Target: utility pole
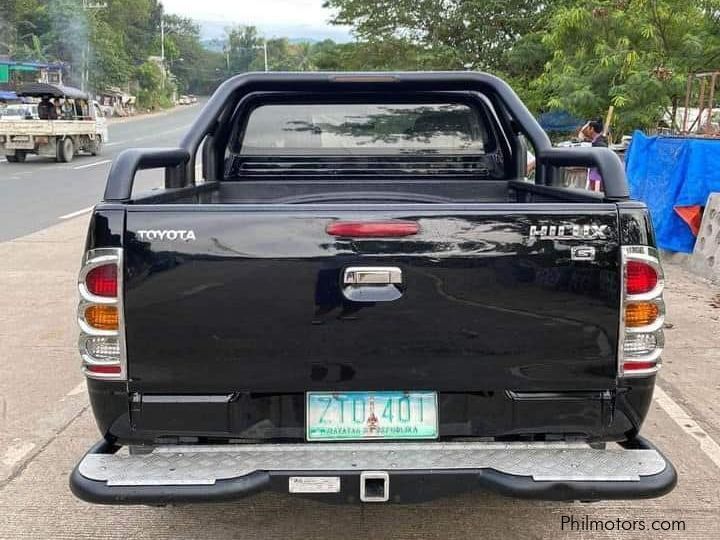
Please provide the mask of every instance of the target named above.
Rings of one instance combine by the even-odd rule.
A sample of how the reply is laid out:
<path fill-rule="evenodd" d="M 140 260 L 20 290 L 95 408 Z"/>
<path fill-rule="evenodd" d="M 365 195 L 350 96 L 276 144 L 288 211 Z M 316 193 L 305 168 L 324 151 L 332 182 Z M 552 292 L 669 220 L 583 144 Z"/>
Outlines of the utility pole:
<path fill-rule="evenodd" d="M 268 58 L 267 45 L 267 41 L 265 38 L 263 42 L 264 60 L 264 71 L 268 73 Z"/>
<path fill-rule="evenodd" d="M 88 27 L 87 41 L 83 51 L 81 78 L 81 89 L 84 93 L 89 83 L 89 65 L 91 52 L 90 33 L 91 29 Z M 85 12 L 107 8 L 107 4 L 105 1 L 83 0 L 83 9 Z"/>
<path fill-rule="evenodd" d="M 164 18 L 161 14 L 160 32 L 161 30 L 161 86 L 164 91 L 165 85 L 165 54 L 164 39 L 165 35 L 164 26 Z"/>
<path fill-rule="evenodd" d="M 265 38 L 262 46 L 253 46 L 253 49 L 263 49 L 264 57 L 264 71 L 267 72 L 269 71 L 268 64 L 267 40 Z"/>

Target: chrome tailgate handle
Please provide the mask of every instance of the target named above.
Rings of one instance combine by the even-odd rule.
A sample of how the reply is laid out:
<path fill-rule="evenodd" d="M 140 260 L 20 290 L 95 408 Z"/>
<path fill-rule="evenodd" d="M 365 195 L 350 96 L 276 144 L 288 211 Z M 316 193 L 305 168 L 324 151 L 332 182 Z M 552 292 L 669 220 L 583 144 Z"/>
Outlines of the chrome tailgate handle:
<path fill-rule="evenodd" d="M 402 272 L 400 268 L 394 267 L 349 267 L 345 269 L 343 276 L 343 285 L 354 285 L 358 286 L 367 285 L 389 285 L 402 284 Z"/>
<path fill-rule="evenodd" d="M 348 267 L 342 273 L 342 293 L 349 300 L 357 302 L 384 302 L 397 300 L 402 297 L 403 293 L 400 288 L 402 284 L 402 270 L 397 267 Z"/>

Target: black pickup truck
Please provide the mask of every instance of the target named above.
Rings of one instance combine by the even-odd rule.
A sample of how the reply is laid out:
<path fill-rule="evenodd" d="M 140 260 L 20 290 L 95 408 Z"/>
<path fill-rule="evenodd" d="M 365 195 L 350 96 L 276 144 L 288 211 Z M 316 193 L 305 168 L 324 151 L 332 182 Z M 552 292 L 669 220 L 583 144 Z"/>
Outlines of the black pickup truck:
<path fill-rule="evenodd" d="M 92 406 L 102 438 L 82 459 L 70 477 L 72 492 L 86 501 L 110 504 L 153 504 L 231 500 L 266 489 L 335 502 L 416 502 L 462 490 L 483 489 L 518 497 L 557 500 L 586 500 L 656 497 L 671 491 L 677 479 L 672 464 L 638 432 L 650 406 L 663 345 L 663 275 L 646 206 L 629 199 L 623 165 L 609 149 L 556 149 L 508 84 L 486 73 L 251 73 L 227 80 L 210 99 L 177 148 L 126 150 L 112 164 L 103 201 L 94 208 L 79 280 L 79 346 Z M 605 181 L 603 193 L 559 187 L 558 176 L 569 166 L 596 167 Z M 164 168 L 165 189 L 135 197 L 131 189 L 138 169 Z M 534 180 L 526 178 L 527 148 L 538 157 Z"/>

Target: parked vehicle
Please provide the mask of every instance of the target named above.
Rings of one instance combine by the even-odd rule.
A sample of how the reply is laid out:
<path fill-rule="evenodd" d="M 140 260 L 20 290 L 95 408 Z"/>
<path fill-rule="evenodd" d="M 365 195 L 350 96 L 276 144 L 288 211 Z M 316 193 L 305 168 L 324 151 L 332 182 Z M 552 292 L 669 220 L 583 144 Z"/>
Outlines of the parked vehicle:
<path fill-rule="evenodd" d="M 177 148 L 125 150 L 112 164 L 103 200 L 93 210 L 79 282 L 80 354 L 101 438 L 70 475 L 72 492 L 89 502 L 115 504 L 220 501 L 271 490 L 339 502 L 414 502 L 464 490 L 483 489 L 518 497 L 561 500 L 619 499 L 660 496 L 673 488 L 677 479 L 673 466 L 639 431 L 650 406 L 663 346 L 663 277 L 647 207 L 629 198 L 624 170 L 616 155 L 604 148 L 556 149 L 514 92 L 502 81 L 485 73 L 349 73 L 245 74 L 226 81 L 205 106 Z M 597 167 L 604 178 L 604 194 L 552 186 L 552 179 L 567 166 Z M 137 170 L 165 168 L 165 189 L 145 195 L 131 195 Z M 528 143 L 538 160 L 534 184 L 525 177 Z M 195 156 L 201 156 L 203 183 L 196 175 Z"/>
<path fill-rule="evenodd" d="M 23 162 L 29 154 L 52 157 L 61 162 L 70 162 L 78 152 L 84 151 L 94 155 L 100 155 L 104 143 L 108 141 L 107 122 L 97 102 L 91 100 L 87 94 L 71 87 L 41 83 L 32 83 L 21 88 L 17 95 L 42 99 L 36 106 L 38 119 L 19 119 L 0 122 L 0 156 L 5 156 L 9 162 Z"/>
<path fill-rule="evenodd" d="M 100 111 L 105 118 L 111 118 L 113 115 L 113 106 L 111 105 L 103 105 L 99 104 Z"/>
<path fill-rule="evenodd" d="M 181 105 L 189 105 L 192 103 L 190 99 L 187 95 L 181 95 L 178 100 L 178 104 Z"/>

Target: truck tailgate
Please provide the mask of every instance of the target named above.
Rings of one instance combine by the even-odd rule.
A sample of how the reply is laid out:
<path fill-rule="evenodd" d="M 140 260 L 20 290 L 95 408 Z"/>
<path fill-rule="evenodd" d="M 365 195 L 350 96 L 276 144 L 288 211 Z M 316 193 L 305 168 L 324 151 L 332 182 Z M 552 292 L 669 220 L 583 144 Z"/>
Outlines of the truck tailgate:
<path fill-rule="evenodd" d="M 332 206 L 171 206 L 146 212 L 141 205 L 127 208 L 125 239 L 125 285 L 126 341 L 130 390 L 145 393 L 303 392 L 308 390 L 559 391 L 607 390 L 615 387 L 620 291 L 617 207 L 611 204 L 462 205 Z M 352 267 L 393 267 L 402 271 L 396 300 L 355 302 L 344 293 L 343 272 Z M 347 238 L 327 234 L 327 225 L 336 221 L 371 222 L 393 219 L 418 223 L 418 234 L 395 238 Z"/>
<path fill-rule="evenodd" d="M 96 126 L 95 120 L 21 120 L 19 121 L 6 121 L 0 122 L 0 134 L 9 135 L 46 135 L 50 136 L 55 135 L 76 135 L 91 134 L 95 132 Z"/>

